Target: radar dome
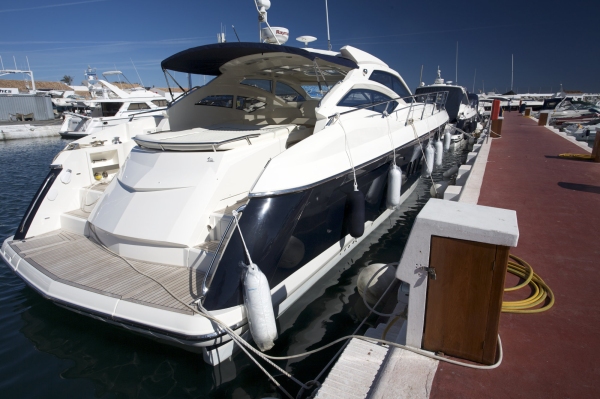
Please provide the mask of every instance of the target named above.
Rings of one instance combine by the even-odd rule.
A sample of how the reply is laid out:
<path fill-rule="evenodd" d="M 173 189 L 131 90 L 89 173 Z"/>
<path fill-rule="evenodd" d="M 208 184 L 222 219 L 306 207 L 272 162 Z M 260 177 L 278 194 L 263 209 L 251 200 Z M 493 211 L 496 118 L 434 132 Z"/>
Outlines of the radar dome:
<path fill-rule="evenodd" d="M 261 38 L 263 42 L 271 44 L 279 44 L 283 45 L 288 41 L 289 37 L 289 31 L 287 28 L 279 27 L 274 27 L 270 28 L 266 27 L 261 29 Z"/>

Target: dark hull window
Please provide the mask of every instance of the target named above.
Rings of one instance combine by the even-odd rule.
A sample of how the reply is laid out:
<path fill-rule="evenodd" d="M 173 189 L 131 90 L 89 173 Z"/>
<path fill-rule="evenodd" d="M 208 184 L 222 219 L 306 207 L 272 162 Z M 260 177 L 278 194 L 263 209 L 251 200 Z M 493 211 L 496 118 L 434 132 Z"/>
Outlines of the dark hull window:
<path fill-rule="evenodd" d="M 118 111 L 119 111 L 123 104 L 124 103 L 112 102 L 103 102 L 102 104 L 101 102 L 102 116 L 105 117 L 110 117 L 115 116 Z"/>
<path fill-rule="evenodd" d="M 351 89 L 337 105 L 341 106 L 357 108 L 362 108 L 370 104 L 375 104 L 391 100 L 390 97 L 374 90 L 364 89 Z M 379 104 L 372 107 L 367 107 L 366 109 L 380 113 L 383 113 L 387 108 L 390 113 L 398 103 L 394 101 L 390 101 L 390 102 Z"/>
<path fill-rule="evenodd" d="M 352 172 L 302 192 L 264 198 L 251 198 L 241 217 L 240 226 L 253 261 L 257 264 L 269 280 L 270 287 L 273 288 L 324 251 L 337 243 L 348 234 L 347 221 L 347 199 L 353 188 Z M 241 282 L 241 262 L 248 263 L 237 229 L 232 235 L 217 268 L 204 304 L 208 310 L 228 308 L 242 303 Z M 358 186 L 365 196 L 366 221 L 375 221 L 386 209 L 387 174 L 389 170 L 391 155 L 387 155 L 360 169 L 358 176 Z M 407 179 L 402 185 L 405 192 L 419 177 L 421 152 L 416 141 L 404 146 L 396 151 L 397 161 Z M 418 156 L 409 166 L 408 163 L 416 152 Z M 286 298 L 287 293 L 279 297 Z M 423 139 L 424 146 L 428 139 Z"/>
<path fill-rule="evenodd" d="M 394 91 L 398 96 L 403 98 L 411 96 L 410 92 L 400 80 L 399 78 L 389 73 L 382 71 L 376 70 L 372 72 L 372 73 L 369 79 L 376 82 L 380 83 Z"/>

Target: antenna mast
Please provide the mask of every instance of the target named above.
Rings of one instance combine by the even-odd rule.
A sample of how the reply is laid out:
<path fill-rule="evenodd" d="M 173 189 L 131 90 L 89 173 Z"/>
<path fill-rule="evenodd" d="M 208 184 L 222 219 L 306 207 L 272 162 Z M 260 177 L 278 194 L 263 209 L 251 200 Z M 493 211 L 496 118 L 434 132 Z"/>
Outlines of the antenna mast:
<path fill-rule="evenodd" d="M 131 61 L 135 71 L 142 86 L 143 87 L 145 87 L 141 78 L 133 61 L 132 62 L 132 58 L 130 58 L 130 62 Z"/>
<path fill-rule="evenodd" d="M 423 65 L 422 63 L 421 68 L 419 83 L 419 87 L 421 85 L 423 81 L 422 80 L 423 69 Z"/>
<path fill-rule="evenodd" d="M 475 93 L 475 88 L 474 90 L 476 78 L 476 68 L 475 70 L 474 78 L 473 89 L 473 93 Z"/>
<path fill-rule="evenodd" d="M 327 0 L 325 0 L 326 10 L 326 16 L 327 28 L 328 46 L 328 50 L 331 51 L 332 49 L 330 38 L 329 20 L 328 17 L 328 4 Z"/>
<path fill-rule="evenodd" d="M 513 90 L 513 86 L 514 72 L 514 56 L 515 55 L 511 54 L 511 91 Z"/>
<path fill-rule="evenodd" d="M 36 90 L 35 83 L 32 71 L 31 71 L 27 55 L 26 57 L 28 69 L 28 73 L 29 72 L 32 83 L 32 89 L 35 93 Z"/>
<path fill-rule="evenodd" d="M 456 51 L 456 69 L 455 84 L 459 83 L 458 82 L 458 50 L 458 42 L 457 40 Z"/>

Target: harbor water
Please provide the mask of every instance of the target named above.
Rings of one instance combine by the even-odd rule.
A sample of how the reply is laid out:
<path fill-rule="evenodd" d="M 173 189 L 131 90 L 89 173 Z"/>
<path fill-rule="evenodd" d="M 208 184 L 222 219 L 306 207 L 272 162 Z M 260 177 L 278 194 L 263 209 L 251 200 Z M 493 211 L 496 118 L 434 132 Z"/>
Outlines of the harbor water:
<path fill-rule="evenodd" d="M 281 393 L 242 352 L 215 368 L 204 363 L 202 356 L 156 342 L 99 321 L 56 306 L 31 289 L 4 264 L 0 262 L 0 338 L 2 342 L 0 370 L 0 397 L 7 398 L 227 398 L 237 399 L 250 398 L 281 397 Z M 372 263 L 398 262 L 416 215 L 428 199 L 432 180 L 422 178 L 415 190 L 396 212 L 316 284 L 278 320 L 279 337 L 269 354 L 276 356 L 292 355 L 315 349 L 340 337 L 352 333 L 367 313 L 355 287 L 360 269 Z M 54 157 L 69 142 L 58 138 L 0 141 L 0 237 L 2 241 L 13 234 Z M 340 348 L 340 344 L 307 357 L 278 363 L 302 381 L 312 380 Z M 435 171 L 433 180 L 441 180 L 442 171 L 466 156 L 466 150 L 460 148 L 445 154 L 443 167 Z M 298 387 L 271 369 L 278 380 L 294 396 Z M 376 324 L 377 318 L 370 318 L 359 333 Z"/>

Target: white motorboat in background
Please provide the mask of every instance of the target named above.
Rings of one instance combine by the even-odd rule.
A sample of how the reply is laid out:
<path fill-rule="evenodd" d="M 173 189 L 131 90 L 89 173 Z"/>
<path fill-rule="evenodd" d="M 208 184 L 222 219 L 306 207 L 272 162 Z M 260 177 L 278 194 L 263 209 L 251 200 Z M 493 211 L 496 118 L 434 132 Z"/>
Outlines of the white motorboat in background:
<path fill-rule="evenodd" d="M 443 78 L 441 78 L 441 72 L 438 68 L 438 75 L 432 85 L 422 85 L 415 90 L 415 95 L 427 94 L 439 91 L 448 91 L 448 98 L 446 102 L 446 108 L 449 118 L 449 123 L 453 124 L 459 129 L 467 133 L 471 133 L 475 131 L 479 120 L 478 105 L 478 96 L 472 93 L 468 93 L 464 87 L 455 85 L 450 82 L 445 83 Z"/>
<path fill-rule="evenodd" d="M 400 167 L 403 179 L 398 198 L 406 198 L 419 179 L 424 145 L 442 131 L 449 118 L 444 107 L 448 86 L 413 97 L 400 75 L 380 59 L 348 45 L 337 52 L 255 43 L 221 43 L 191 48 L 163 60 L 162 70 L 216 76 L 207 86 L 192 89 L 169 105 L 165 116 L 135 118 L 69 144 L 53 161 L 50 171 L 29 206 L 16 233 L 2 244 L 1 256 L 28 285 L 58 305 L 192 351 L 202 351 L 207 362 L 216 364 L 231 356 L 234 346 L 228 335 L 195 310 L 198 302 L 240 335 L 248 330 L 247 314 L 242 298 L 241 265 L 254 261 L 268 278 L 275 315 L 280 316 L 332 267 L 394 211 L 387 201 L 388 177 L 395 163 Z M 239 229 L 233 221 L 233 211 L 240 212 Z M 353 210 L 363 208 L 363 216 Z"/>
<path fill-rule="evenodd" d="M 63 112 L 64 120 L 59 132 L 62 137 L 69 138 L 79 138 L 89 135 L 94 135 L 103 130 L 128 121 L 133 115 L 146 116 L 162 115 L 162 111 L 166 110 L 167 102 L 166 98 L 137 85 L 131 84 L 122 84 L 110 83 L 106 80 L 106 76 L 116 76 L 123 75 L 121 71 L 109 71 L 104 73 L 105 79 L 96 79 L 95 69 L 89 68 L 86 72 L 87 83 L 91 96 L 91 100 L 81 100 L 76 102 L 86 107 L 90 112 L 82 113 Z"/>

